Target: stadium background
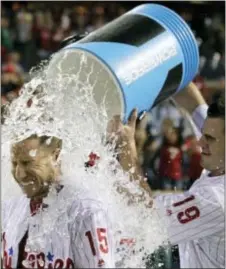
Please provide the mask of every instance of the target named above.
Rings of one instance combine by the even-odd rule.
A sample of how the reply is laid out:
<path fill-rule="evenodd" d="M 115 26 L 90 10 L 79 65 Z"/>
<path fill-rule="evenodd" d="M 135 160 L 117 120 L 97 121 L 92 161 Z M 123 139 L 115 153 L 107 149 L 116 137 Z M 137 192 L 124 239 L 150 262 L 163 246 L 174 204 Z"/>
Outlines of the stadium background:
<path fill-rule="evenodd" d="M 23 84 L 30 79 L 28 71 L 42 60 L 46 59 L 54 52 L 60 48 L 60 42 L 65 38 L 74 34 L 82 34 L 93 31 L 134 7 L 145 2 L 80 2 L 76 1 L 36 2 L 31 1 L 19 2 L 11 2 L 1 1 L 1 8 L 1 113 L 1 122 L 4 123 L 4 114 L 6 105 L 11 103 L 18 95 Z M 164 128 L 176 127 L 178 136 L 181 140 L 178 148 L 183 150 L 179 165 L 181 170 L 181 184 L 176 184 L 177 190 L 187 189 L 191 183 L 190 179 L 195 180 L 201 171 L 198 162 L 199 158 L 198 153 L 193 151 L 195 142 L 192 136 L 192 131 L 188 122 L 169 100 L 157 107 L 149 114 L 148 121 L 138 124 L 137 139 L 141 164 L 148 176 L 149 182 L 152 188 L 158 190 L 169 190 L 164 184 L 170 175 L 161 176 L 158 172 L 162 157 L 161 148 L 164 144 Z M 198 42 L 200 53 L 200 72 L 194 80 L 208 102 L 212 102 L 210 96 L 213 91 L 224 89 L 225 85 L 225 1 L 202 1 L 160 2 L 152 1 L 166 6 L 176 11 L 185 19 L 192 29 Z M 163 262 L 158 268 L 179 268 L 177 252 L 172 259 L 172 252 L 170 248 L 160 249 L 152 262 L 156 265 Z M 191 169 L 198 171 L 195 175 L 191 175 Z M 171 190 L 176 186 L 172 185 Z"/>

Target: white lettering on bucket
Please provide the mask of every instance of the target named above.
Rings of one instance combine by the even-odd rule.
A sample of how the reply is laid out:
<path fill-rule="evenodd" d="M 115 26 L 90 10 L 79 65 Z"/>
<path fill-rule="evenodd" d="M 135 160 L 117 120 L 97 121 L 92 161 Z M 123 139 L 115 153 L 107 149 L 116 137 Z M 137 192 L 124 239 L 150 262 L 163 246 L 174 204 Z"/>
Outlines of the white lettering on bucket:
<path fill-rule="evenodd" d="M 169 46 L 165 43 L 163 49 L 162 46 L 156 47 L 152 50 L 150 48 L 143 53 L 138 53 L 134 58 L 130 58 L 126 63 L 122 64 L 120 68 L 117 73 L 118 77 L 128 86 L 136 80 L 144 75 L 148 72 L 154 69 L 162 64 L 166 61 L 177 55 L 177 48 L 175 43 L 170 42 Z"/>

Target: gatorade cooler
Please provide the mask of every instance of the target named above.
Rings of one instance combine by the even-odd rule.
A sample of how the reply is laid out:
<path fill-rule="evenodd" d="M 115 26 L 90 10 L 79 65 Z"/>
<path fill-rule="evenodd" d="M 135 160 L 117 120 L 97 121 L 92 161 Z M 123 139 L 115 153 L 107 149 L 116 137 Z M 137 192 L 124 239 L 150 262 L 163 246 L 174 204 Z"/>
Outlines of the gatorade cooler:
<path fill-rule="evenodd" d="M 58 75 L 64 75 L 77 74 L 77 80 L 84 82 L 89 81 L 93 88 L 94 97 L 97 104 L 105 103 L 109 119 L 114 115 L 119 114 L 125 120 L 135 106 L 140 111 L 149 109 L 182 89 L 191 82 L 198 70 L 199 62 L 199 55 L 196 41 L 189 27 L 180 16 L 173 11 L 161 5 L 155 4 L 145 4 L 137 7 L 113 21 L 109 23 L 78 41 L 63 48 L 54 55 L 51 60 L 47 72 L 47 78 L 54 78 Z M 70 88 L 66 88 L 65 91 L 70 91 Z"/>

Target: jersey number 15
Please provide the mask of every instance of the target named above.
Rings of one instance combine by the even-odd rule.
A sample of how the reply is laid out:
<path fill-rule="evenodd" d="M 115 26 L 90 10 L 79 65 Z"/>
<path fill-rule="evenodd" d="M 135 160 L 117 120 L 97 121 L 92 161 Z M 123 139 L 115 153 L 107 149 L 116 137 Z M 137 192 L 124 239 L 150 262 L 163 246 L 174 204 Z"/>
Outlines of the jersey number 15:
<path fill-rule="evenodd" d="M 100 251 L 106 254 L 107 252 L 108 254 L 108 244 L 107 240 L 106 229 L 104 228 L 98 228 L 96 229 L 98 241 L 99 243 L 99 247 Z M 96 251 L 94 243 L 93 238 L 91 231 L 88 231 L 84 234 L 87 236 L 90 246 L 91 250 L 93 255 L 96 256 Z"/>

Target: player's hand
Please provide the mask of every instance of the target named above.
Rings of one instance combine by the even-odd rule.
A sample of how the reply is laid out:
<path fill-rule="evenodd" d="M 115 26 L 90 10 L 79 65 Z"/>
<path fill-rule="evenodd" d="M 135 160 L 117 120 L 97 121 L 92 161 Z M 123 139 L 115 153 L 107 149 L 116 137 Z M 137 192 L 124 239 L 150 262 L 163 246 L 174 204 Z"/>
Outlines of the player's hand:
<path fill-rule="evenodd" d="M 135 140 L 135 134 L 137 115 L 137 111 L 138 110 L 134 109 L 131 114 L 126 124 L 123 124 L 120 118 L 120 116 L 115 116 L 109 123 L 107 129 L 107 141 L 114 144 L 116 147 L 115 149 L 117 152 L 119 162 L 124 171 L 129 171 L 133 167 L 137 167 L 138 163 L 138 159 Z"/>
<path fill-rule="evenodd" d="M 123 124 L 121 120 L 119 115 L 114 116 L 110 121 L 108 124 L 107 129 L 107 138 L 108 142 L 116 141 L 116 146 L 121 147 L 127 143 L 131 144 L 135 143 L 135 138 L 136 122 L 138 114 L 136 109 L 133 109 L 133 110 L 126 124 Z"/>

